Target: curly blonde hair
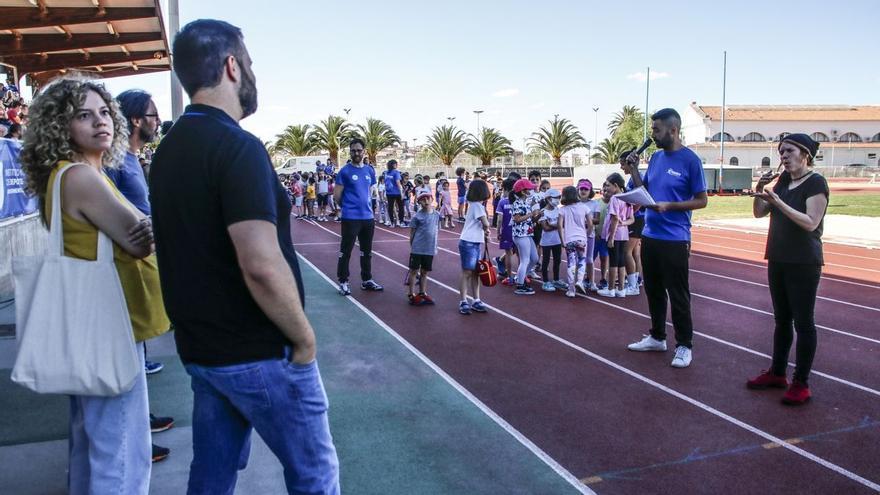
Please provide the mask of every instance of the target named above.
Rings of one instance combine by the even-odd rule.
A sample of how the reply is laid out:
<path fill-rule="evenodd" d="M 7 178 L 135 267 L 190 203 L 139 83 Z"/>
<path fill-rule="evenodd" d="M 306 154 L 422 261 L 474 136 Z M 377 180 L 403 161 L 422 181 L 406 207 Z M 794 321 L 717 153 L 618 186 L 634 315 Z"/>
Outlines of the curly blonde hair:
<path fill-rule="evenodd" d="M 38 196 L 42 220 L 46 222 L 45 201 L 49 177 L 60 160 L 74 161 L 78 151 L 70 136 L 70 125 L 76 112 L 84 103 L 89 91 L 94 91 L 102 98 L 108 107 L 113 121 L 114 136 L 110 150 L 102 155 L 103 165 L 109 168 L 118 168 L 124 158 L 128 145 L 128 125 L 117 103 L 101 82 L 80 77 L 67 77 L 54 80 L 42 89 L 34 99 L 30 107 L 28 128 L 24 135 L 20 158 L 22 168 L 27 178 L 27 192 Z"/>

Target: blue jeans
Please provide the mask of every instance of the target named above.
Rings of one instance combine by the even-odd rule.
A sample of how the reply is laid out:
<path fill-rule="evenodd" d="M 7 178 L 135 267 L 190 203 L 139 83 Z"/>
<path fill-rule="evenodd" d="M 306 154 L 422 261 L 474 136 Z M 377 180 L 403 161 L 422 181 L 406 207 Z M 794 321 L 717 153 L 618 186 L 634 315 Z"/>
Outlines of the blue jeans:
<path fill-rule="evenodd" d="M 84 495 L 116 493 L 138 495 L 146 495 L 149 490 L 151 467 L 151 456 L 148 402 L 143 347 L 139 345 L 140 372 L 132 389 L 120 395 L 111 397 L 89 396 L 70 396 L 70 425 L 68 490 L 71 495 Z"/>
<path fill-rule="evenodd" d="M 237 471 L 245 468 L 249 453 L 251 432 L 254 428 L 282 464 L 288 494 L 339 494 L 338 461 L 330 432 L 327 414 L 328 403 L 316 361 L 304 366 L 292 363 L 287 357 L 211 368 L 194 364 L 186 365 L 194 395 L 193 422 L 193 456 L 187 494 L 233 494 L 237 478 Z"/>

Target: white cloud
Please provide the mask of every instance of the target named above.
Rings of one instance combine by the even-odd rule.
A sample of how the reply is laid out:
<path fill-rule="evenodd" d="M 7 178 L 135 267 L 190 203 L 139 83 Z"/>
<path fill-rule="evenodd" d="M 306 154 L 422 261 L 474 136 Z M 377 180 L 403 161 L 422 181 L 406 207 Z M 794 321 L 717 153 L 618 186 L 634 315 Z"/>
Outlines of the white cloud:
<path fill-rule="evenodd" d="M 519 94 L 519 90 L 515 88 L 510 88 L 499 90 L 493 93 L 492 96 L 498 98 L 502 98 L 511 97 Z"/>
<path fill-rule="evenodd" d="M 647 76 L 645 72 L 635 72 L 637 73 L 630 74 L 626 76 L 627 79 L 636 80 L 643 82 L 646 81 Z M 670 74 L 666 72 L 652 71 L 650 74 L 650 78 L 652 81 L 657 79 L 661 79 L 670 77 Z"/>

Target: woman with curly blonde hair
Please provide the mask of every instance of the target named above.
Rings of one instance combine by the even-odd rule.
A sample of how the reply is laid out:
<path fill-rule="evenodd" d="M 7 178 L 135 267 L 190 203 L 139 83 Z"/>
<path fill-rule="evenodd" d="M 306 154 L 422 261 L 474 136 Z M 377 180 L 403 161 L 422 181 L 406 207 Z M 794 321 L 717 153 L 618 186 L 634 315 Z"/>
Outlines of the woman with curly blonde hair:
<path fill-rule="evenodd" d="M 61 220 L 65 256 L 89 260 L 96 260 L 98 232 L 103 232 L 113 240 L 114 261 L 126 300 L 136 341 L 140 342 L 167 330 L 169 323 L 162 303 L 150 221 L 119 194 L 102 169 L 117 166 L 127 146 L 127 125 L 112 97 L 101 83 L 83 79 L 63 78 L 52 82 L 34 99 L 20 157 L 29 190 L 39 198 L 41 216 L 46 226 Z M 151 456 L 147 390 L 142 351 L 140 351 L 140 375 L 130 391 L 112 397 L 70 396 L 69 494 L 111 493 L 148 494 L 151 465 Z M 61 198 L 52 198 L 53 183 L 62 169 Z M 61 201 L 61 219 L 52 218 L 52 201 Z"/>

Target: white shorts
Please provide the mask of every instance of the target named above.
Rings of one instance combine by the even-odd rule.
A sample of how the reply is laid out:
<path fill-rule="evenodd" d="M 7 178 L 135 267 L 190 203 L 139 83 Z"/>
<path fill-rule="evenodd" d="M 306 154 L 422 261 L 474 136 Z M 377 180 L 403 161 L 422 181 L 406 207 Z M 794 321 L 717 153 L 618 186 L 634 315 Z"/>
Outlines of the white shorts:
<path fill-rule="evenodd" d="M 295 197 L 295 206 L 300 207 L 302 207 L 303 201 L 303 197 L 301 196 L 297 196 L 299 197 Z"/>

